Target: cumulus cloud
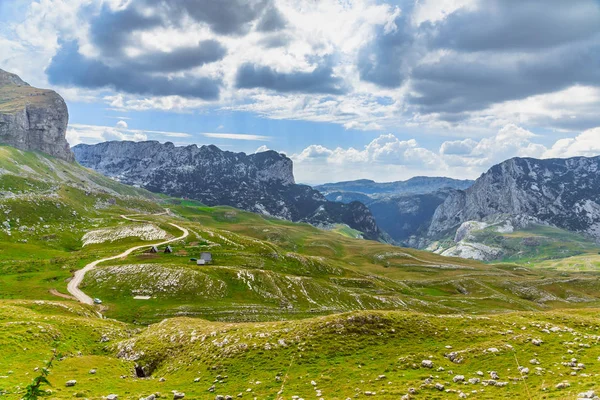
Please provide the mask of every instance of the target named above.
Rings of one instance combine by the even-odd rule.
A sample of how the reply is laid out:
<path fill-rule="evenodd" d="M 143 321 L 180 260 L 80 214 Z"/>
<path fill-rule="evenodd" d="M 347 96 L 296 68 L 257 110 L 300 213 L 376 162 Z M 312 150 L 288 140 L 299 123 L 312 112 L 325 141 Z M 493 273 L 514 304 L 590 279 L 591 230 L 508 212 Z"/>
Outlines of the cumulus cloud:
<path fill-rule="evenodd" d="M 600 156 L 600 128 L 590 129 L 573 138 L 557 140 L 550 148 L 538 142 L 542 138 L 528 130 L 513 124 L 508 124 L 489 137 L 478 140 L 471 139 L 444 141 L 436 152 L 419 145 L 415 139 L 401 140 L 393 134 L 381 135 L 361 149 L 339 147 L 332 149 L 319 145 L 311 145 L 291 157 L 297 167 L 295 171 L 300 181 L 320 183 L 327 181 L 338 181 L 364 178 L 379 181 L 389 181 L 405 179 L 417 175 L 440 176 L 449 176 L 462 179 L 469 178 L 474 179 L 494 165 L 513 157 L 560 158 L 579 156 Z"/>
<path fill-rule="evenodd" d="M 98 59 L 88 58 L 80 53 L 76 42 L 68 42 L 63 44 L 58 52 L 54 57 L 46 70 L 50 82 L 57 85 L 85 87 L 91 89 L 97 89 L 109 87 L 121 91 L 134 94 L 160 96 L 166 96 L 175 95 L 183 97 L 197 98 L 207 100 L 213 100 L 218 99 L 222 83 L 220 79 L 216 78 L 197 76 L 170 77 L 151 74 L 144 74 L 125 65 L 117 66 L 111 66 Z"/>
<path fill-rule="evenodd" d="M 424 148 L 420 147 L 417 141 L 413 139 L 405 141 L 399 139 L 393 134 L 380 135 L 380 136 L 373 140 L 362 149 L 356 149 L 351 147 L 346 149 L 339 147 L 334 149 L 330 149 L 321 145 L 311 145 L 298 154 L 292 156 L 293 159 L 301 163 L 311 160 L 320 160 L 330 164 L 377 163 L 382 164 L 410 166 L 415 165 L 421 167 L 434 164 L 440 160 L 436 154 Z"/>
<path fill-rule="evenodd" d="M 268 66 L 261 66 L 253 65 L 248 63 L 241 66 L 237 73 L 235 83 L 237 88 L 246 89 L 262 88 L 282 92 L 341 94 L 345 92 L 343 80 L 339 77 L 335 76 L 332 67 L 327 64 L 317 66 L 311 71 L 279 72 Z"/>
<path fill-rule="evenodd" d="M 583 132 L 575 138 L 567 138 L 558 140 L 553 146 L 544 153 L 544 158 L 559 158 L 579 156 L 596 156 L 600 155 L 600 126 Z"/>
<path fill-rule="evenodd" d="M 600 126 L 597 110 L 600 105 L 600 5 L 597 0 L 423 0 L 417 1 L 339 0 L 160 0 L 108 1 L 46 0 L 30 4 L 23 22 L 6 27 L 0 39 L 0 63 L 33 78 L 31 83 L 41 86 L 51 83 L 70 99 L 105 100 L 121 99 L 118 109 L 191 111 L 208 107 L 252 112 L 262 117 L 338 123 L 348 129 L 389 131 L 406 126 L 470 132 L 478 139 L 500 126 L 521 123 L 535 132 L 560 129 L 572 133 Z M 445 153 L 468 152 L 468 144 L 446 145 Z M 34 72 L 46 70 L 46 77 Z"/>
<path fill-rule="evenodd" d="M 122 140 L 141 141 L 147 140 L 147 134 L 141 131 L 130 131 L 123 125 L 125 121 L 119 121 L 115 127 L 91 125 L 79 124 L 70 124 L 67 131 L 66 137 L 68 142 L 72 146 L 82 143 L 94 144 L 106 141 Z"/>
<path fill-rule="evenodd" d="M 163 140 L 173 138 L 189 138 L 193 136 L 189 133 L 164 131 L 130 129 L 125 121 L 119 120 L 115 126 L 90 125 L 84 124 L 69 124 L 66 136 L 67 140 L 72 147 L 81 143 L 94 144 L 106 141 L 124 140 L 135 141 L 143 141 L 151 139 L 156 140 Z"/>

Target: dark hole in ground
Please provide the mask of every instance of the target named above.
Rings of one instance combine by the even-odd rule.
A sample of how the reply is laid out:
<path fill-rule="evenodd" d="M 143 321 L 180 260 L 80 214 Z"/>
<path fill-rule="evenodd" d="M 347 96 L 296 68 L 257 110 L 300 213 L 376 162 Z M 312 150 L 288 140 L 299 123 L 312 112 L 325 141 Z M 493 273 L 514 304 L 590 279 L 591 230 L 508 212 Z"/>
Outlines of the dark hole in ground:
<path fill-rule="evenodd" d="M 145 378 L 146 376 L 146 374 L 144 370 L 141 366 L 136 366 L 135 368 L 136 376 L 139 378 Z"/>

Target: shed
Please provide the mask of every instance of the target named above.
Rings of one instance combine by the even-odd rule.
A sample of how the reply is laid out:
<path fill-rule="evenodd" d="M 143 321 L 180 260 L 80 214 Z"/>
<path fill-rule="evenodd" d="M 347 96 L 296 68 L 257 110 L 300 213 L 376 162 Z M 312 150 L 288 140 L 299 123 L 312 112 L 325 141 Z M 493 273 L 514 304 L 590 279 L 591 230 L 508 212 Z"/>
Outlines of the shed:
<path fill-rule="evenodd" d="M 164 251 L 164 253 L 172 253 L 173 251 L 172 247 L 169 245 L 167 246 L 166 247 Z"/>
<path fill-rule="evenodd" d="M 212 263 L 212 254 L 209 252 L 202 252 L 200 256 L 200 259 L 205 261 L 205 263 Z"/>
<path fill-rule="evenodd" d="M 158 253 L 158 248 L 156 246 L 152 246 L 149 250 L 149 253 Z"/>

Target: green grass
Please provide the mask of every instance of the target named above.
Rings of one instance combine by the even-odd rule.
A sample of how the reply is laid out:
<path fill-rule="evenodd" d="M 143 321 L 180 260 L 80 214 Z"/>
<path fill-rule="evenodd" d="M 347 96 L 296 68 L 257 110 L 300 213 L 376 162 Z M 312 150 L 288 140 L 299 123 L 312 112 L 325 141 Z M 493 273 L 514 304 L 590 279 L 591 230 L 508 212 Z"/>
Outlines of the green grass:
<path fill-rule="evenodd" d="M 411 388 L 417 389 L 416 398 L 438 399 L 457 398 L 460 390 L 480 399 L 527 398 L 527 390 L 533 398 L 556 399 L 575 398 L 578 393 L 597 388 L 597 361 L 600 351 L 596 338 L 600 329 L 597 310 L 571 310 L 536 313 L 512 313 L 495 316 L 466 317 L 462 315 L 441 316 L 393 311 L 364 311 L 293 321 L 250 323 L 219 323 L 190 318 L 173 318 L 144 329 L 134 329 L 129 325 L 96 317 L 89 309 L 66 302 L 49 302 L 1 301 L 0 306 L 0 324 L 3 355 L 0 359 L 2 386 L 10 398 L 16 398 L 50 354 L 53 342 L 57 342 L 65 358 L 55 363 L 49 378 L 53 385 L 51 398 L 63 399 L 80 396 L 97 400 L 114 392 L 121 399 L 136 399 L 157 392 L 166 397 L 173 390 L 185 392 L 187 398 L 213 398 L 217 394 L 266 399 L 300 397 L 315 398 L 314 382 L 322 397 L 332 399 L 363 398 L 366 391 L 376 392 L 378 398 L 399 398 Z M 452 382 L 456 375 L 489 381 L 489 371 L 496 371 L 506 386 L 498 387 Z M 579 371 L 562 364 L 573 358 L 586 367 Z M 149 378 L 135 378 L 134 365 L 142 366 Z M 454 364 L 445 355 L 455 351 L 463 361 Z M 421 367 L 421 360 L 433 360 L 434 369 Z M 76 387 L 68 388 L 63 384 L 70 379 L 78 380 Z M 523 377 L 518 371 L 519 364 L 531 371 Z M 556 385 L 564 381 L 571 383 L 569 388 L 557 389 Z M 449 393 L 434 388 L 435 383 L 442 383 Z M 531 339 L 541 339 L 543 343 L 536 347 Z M 531 359 L 538 359 L 539 365 L 529 364 Z M 90 369 L 97 369 L 96 375 L 89 374 Z M 207 390 L 214 385 L 215 393 Z M 432 383 L 425 382 L 431 375 Z"/>
<path fill-rule="evenodd" d="M 597 388 L 600 284 L 593 247 L 579 237 L 543 228 L 509 234 L 505 240 L 522 243 L 524 238 L 540 236 L 549 241 L 521 257 L 495 266 L 355 238 L 358 233 L 341 226 L 331 231 L 266 217 L 226 207 L 208 207 L 193 201 L 168 198 L 123 185 L 80 167 L 38 154 L 0 147 L 0 167 L 9 172 L 0 176 L 0 210 L 11 227 L 0 226 L 0 391 L 8 392 L 7 398 L 18 398 L 58 341 L 65 358 L 55 364 L 50 377 L 53 393 L 49 398 L 99 398 L 115 392 L 122 399 L 136 399 L 157 392 L 168 399 L 172 390 L 186 391 L 186 398 L 211 399 L 218 394 L 264 399 L 300 397 L 319 399 L 310 381 L 314 380 L 326 399 L 364 398 L 364 391 L 377 392 L 378 398 L 400 398 L 411 387 L 418 389 L 417 399 L 457 398 L 460 390 L 482 399 L 521 398 L 528 388 L 533 398 L 574 398 L 578 392 Z M 182 234 L 170 222 L 188 228 L 190 237 L 173 243 L 174 254 L 149 254 L 141 249 L 126 258 L 102 264 L 86 275 L 82 288 L 89 296 L 102 298 L 105 319 L 97 318 L 96 309 L 51 295 L 52 289 L 64 294 L 72 272 L 99 258 L 116 255 L 133 246 L 152 243 L 133 237 L 83 247 L 82 236 L 91 230 L 141 225 L 121 219 L 121 214 L 136 214 L 174 237 Z M 451 380 L 457 373 L 471 379 L 477 371 L 497 370 L 507 387 L 458 384 Z M 556 263 L 547 256 L 565 243 L 583 253 Z M 204 251 L 212 252 L 215 263 L 201 267 L 190 261 Z M 587 367 L 572 377 L 573 370 L 561 364 L 574 356 Z M 456 365 L 444 356 L 447 344 L 465 360 Z M 439 391 L 423 381 L 431 375 L 451 392 Z M 133 372 L 137 363 L 152 377 L 138 380 Z M 530 368 L 529 378 L 523 379 L 517 371 L 518 362 Z M 434 370 L 420 367 L 422 359 L 433 359 Z M 528 361 L 538 357 L 544 370 L 538 371 Z M 561 391 L 554 386 L 565 379 L 572 385 Z M 79 381 L 73 389 L 63 385 L 70 378 Z M 532 337 L 545 340 L 540 348 L 531 344 Z M 154 216 L 165 208 L 172 210 L 170 215 Z M 146 301 L 133 298 L 139 295 L 152 297 Z M 498 353 L 483 352 L 492 347 L 500 349 Z M 214 383 L 216 392 L 207 391 Z"/>

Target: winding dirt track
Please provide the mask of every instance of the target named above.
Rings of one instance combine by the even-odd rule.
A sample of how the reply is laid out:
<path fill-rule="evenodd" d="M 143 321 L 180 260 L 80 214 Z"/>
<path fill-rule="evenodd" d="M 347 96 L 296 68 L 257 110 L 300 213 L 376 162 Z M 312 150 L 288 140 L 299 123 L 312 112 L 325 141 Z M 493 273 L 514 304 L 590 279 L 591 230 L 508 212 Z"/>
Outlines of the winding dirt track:
<path fill-rule="evenodd" d="M 189 230 L 172 223 L 168 223 L 172 226 L 184 232 L 181 236 L 165 241 L 159 243 L 147 244 L 133 247 L 118 255 L 93 261 L 80 270 L 76 271 L 72 279 L 68 284 L 67 288 L 69 293 L 82 303 L 92 305 L 93 304 L 93 299 L 80 290 L 79 286 L 83 280 L 87 272 L 95 268 L 99 264 L 104 262 L 127 257 L 128 255 L 137 250 L 154 246 L 161 246 L 176 241 L 184 239 L 189 235 Z M 150 222 L 148 221 L 134 219 L 124 215 L 120 216 L 127 220 L 139 222 Z M 164 215 L 169 211 L 166 212 L 153 215 Z"/>

